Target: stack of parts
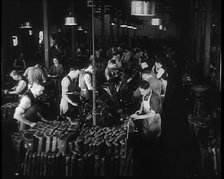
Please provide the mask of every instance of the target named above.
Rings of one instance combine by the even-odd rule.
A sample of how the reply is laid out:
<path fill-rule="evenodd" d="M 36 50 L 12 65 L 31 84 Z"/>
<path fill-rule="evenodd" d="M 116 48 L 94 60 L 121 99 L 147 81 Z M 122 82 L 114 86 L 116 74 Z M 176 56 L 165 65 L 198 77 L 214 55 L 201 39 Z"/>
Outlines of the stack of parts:
<path fill-rule="evenodd" d="M 109 128 L 110 127 L 91 127 L 84 124 L 81 130 L 78 131 L 80 125 L 68 122 L 53 121 L 55 122 L 45 123 L 40 122 L 35 126 L 29 130 L 17 132 L 12 135 L 12 140 L 14 147 L 17 151 L 18 157 L 17 161 L 18 165 L 18 175 L 25 176 L 131 176 L 133 163 L 132 154 L 132 150 L 127 151 L 127 137 L 128 131 L 127 125 Z"/>
<path fill-rule="evenodd" d="M 24 160 L 25 154 L 27 155 L 31 153 L 34 154 L 36 153 L 36 157 L 42 153 L 48 154 L 53 153 L 61 153 L 65 154 L 70 153 L 73 151 L 69 151 L 69 142 L 74 141 L 75 141 L 76 138 L 78 134 L 79 125 L 78 121 L 77 123 L 73 122 L 72 124 L 68 121 L 52 121 L 50 122 L 39 122 L 32 128 L 28 130 L 21 130 L 23 131 L 15 132 L 11 137 L 13 146 L 16 151 L 17 155 L 17 163 L 19 166 L 19 175 L 23 175 L 23 173 L 21 167 L 23 168 L 24 166 Z"/>
<path fill-rule="evenodd" d="M 131 151 L 128 151 L 127 155 L 127 127 L 122 126 L 109 128 L 110 127 L 90 127 L 84 126 L 76 140 L 72 145 L 73 151 L 73 155 L 79 154 L 79 160 L 83 163 L 84 168 L 79 168 L 79 175 L 82 176 L 124 176 L 131 175 L 132 167 L 132 162 Z"/>

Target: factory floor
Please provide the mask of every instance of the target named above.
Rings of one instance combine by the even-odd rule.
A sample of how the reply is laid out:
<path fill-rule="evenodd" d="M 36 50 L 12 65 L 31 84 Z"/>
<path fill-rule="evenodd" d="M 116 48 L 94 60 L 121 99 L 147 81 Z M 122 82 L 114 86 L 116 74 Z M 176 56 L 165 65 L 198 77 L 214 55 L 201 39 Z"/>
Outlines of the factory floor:
<path fill-rule="evenodd" d="M 133 153 L 133 168 L 132 175 L 135 176 L 159 178 L 181 178 L 185 177 L 189 175 L 194 175 L 198 176 L 198 172 L 197 167 L 200 165 L 199 160 L 200 152 L 194 142 L 191 136 L 189 131 L 187 117 L 188 113 L 186 109 L 186 105 L 183 103 L 184 99 L 183 94 L 181 90 L 181 85 L 175 84 L 170 83 L 167 88 L 167 91 L 164 103 L 163 102 L 162 123 L 162 133 L 157 144 L 150 147 L 143 147 L 140 145 L 135 145 Z M 14 126 L 2 126 L 1 134 L 2 134 L 1 160 L 2 178 L 9 178 L 10 176 L 14 176 L 15 151 L 13 149 L 10 137 Z M 196 165 L 197 166 L 193 169 L 192 165 Z"/>

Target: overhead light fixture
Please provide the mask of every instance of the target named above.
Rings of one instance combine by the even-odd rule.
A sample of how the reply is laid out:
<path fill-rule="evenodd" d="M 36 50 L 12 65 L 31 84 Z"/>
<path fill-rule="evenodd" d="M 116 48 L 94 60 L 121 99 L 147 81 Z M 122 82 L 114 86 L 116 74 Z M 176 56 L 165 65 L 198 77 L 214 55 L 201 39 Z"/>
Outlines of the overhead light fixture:
<path fill-rule="evenodd" d="M 32 30 L 29 30 L 29 34 L 30 36 L 34 33 L 33 32 Z"/>
<path fill-rule="evenodd" d="M 73 15 L 72 17 L 72 13 L 70 11 L 69 14 L 65 19 L 65 25 L 70 26 L 77 25 L 76 19 Z"/>
<path fill-rule="evenodd" d="M 161 24 L 161 19 L 157 18 L 152 18 L 151 21 L 151 25 L 156 26 L 162 25 Z"/>
<path fill-rule="evenodd" d="M 87 33 L 87 31 L 84 31 L 84 33 Z"/>
<path fill-rule="evenodd" d="M 113 26 L 116 24 L 113 22 L 110 24 Z"/>
<path fill-rule="evenodd" d="M 39 44 L 42 44 L 43 40 L 43 31 L 40 31 L 39 34 Z"/>
<path fill-rule="evenodd" d="M 137 30 L 137 27 L 132 26 L 134 27 L 131 29 L 136 30 Z"/>
<path fill-rule="evenodd" d="M 18 36 L 12 36 L 13 42 L 13 46 L 17 46 L 18 44 Z"/>
<path fill-rule="evenodd" d="M 133 26 L 127 26 L 128 29 L 133 29 Z"/>
<path fill-rule="evenodd" d="M 123 24 L 121 25 L 120 26 L 120 27 L 125 28 L 128 26 L 124 24 Z"/>
<path fill-rule="evenodd" d="M 163 30 L 163 26 L 161 25 L 159 25 L 159 30 Z"/>
<path fill-rule="evenodd" d="M 31 22 L 26 22 L 20 25 L 22 26 L 18 27 L 21 29 L 31 29 L 32 27 L 30 23 Z"/>
<path fill-rule="evenodd" d="M 80 31 L 82 31 L 83 30 L 81 26 L 79 26 L 77 30 Z"/>
<path fill-rule="evenodd" d="M 155 14 L 155 9 L 156 3 L 154 2 L 148 1 L 132 0 L 131 5 L 131 15 L 138 16 L 154 16 Z"/>

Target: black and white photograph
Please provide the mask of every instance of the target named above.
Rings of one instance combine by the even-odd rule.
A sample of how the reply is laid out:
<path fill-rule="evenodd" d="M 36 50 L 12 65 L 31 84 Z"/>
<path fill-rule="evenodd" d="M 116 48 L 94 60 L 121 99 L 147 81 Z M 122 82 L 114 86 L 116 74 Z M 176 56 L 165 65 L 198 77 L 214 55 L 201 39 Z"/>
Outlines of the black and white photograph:
<path fill-rule="evenodd" d="M 208 178 L 221 179 L 222 170 L 221 163 L 221 114 L 222 60 L 221 37 L 221 0 L 1 0 L 1 175 L 2 179 L 17 178 L 78 178 L 89 177 L 172 178 Z"/>

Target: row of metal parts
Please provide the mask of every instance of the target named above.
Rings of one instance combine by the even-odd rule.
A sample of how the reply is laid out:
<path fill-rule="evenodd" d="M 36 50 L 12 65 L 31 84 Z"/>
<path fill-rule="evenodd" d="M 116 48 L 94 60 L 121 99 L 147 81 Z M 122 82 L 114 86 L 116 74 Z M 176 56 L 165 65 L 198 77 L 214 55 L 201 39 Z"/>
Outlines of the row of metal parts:
<path fill-rule="evenodd" d="M 17 175 L 24 176 L 83 176 L 131 176 L 132 174 L 133 163 L 133 159 L 129 157 L 130 158 L 121 157 L 117 155 L 109 155 L 105 156 L 99 155 L 82 155 L 75 153 L 69 155 L 57 153 L 45 153 L 27 152 L 24 158 L 24 160 L 19 163 Z"/>
<path fill-rule="evenodd" d="M 30 129 L 17 132 L 14 133 L 11 137 L 13 145 L 13 146 L 18 152 L 24 149 L 28 152 L 30 151 L 33 152 L 39 152 L 37 153 L 44 152 L 52 152 L 67 153 L 68 151 L 68 143 L 71 141 L 75 141 L 76 138 L 78 134 L 79 125 L 73 123 L 72 125 L 67 121 L 56 121 L 47 123 L 38 122 L 37 125 Z"/>
<path fill-rule="evenodd" d="M 51 152 L 27 152 L 24 158 L 23 163 L 20 162 L 20 170 L 19 174 L 25 176 L 127 176 L 132 175 L 132 171 L 133 161 L 131 151 L 126 156 L 127 146 L 127 131 L 124 126 L 115 128 L 101 127 L 98 126 L 94 127 L 89 127 L 84 125 L 79 135 L 75 141 L 68 142 L 70 153 L 69 155 L 64 152 L 53 153 Z"/>

